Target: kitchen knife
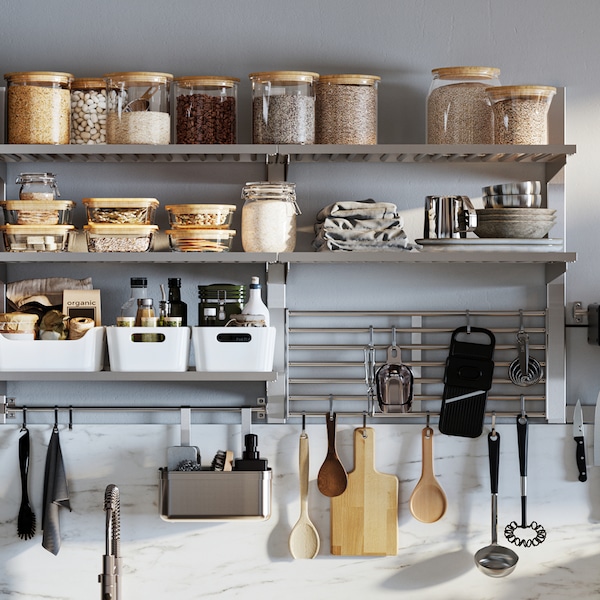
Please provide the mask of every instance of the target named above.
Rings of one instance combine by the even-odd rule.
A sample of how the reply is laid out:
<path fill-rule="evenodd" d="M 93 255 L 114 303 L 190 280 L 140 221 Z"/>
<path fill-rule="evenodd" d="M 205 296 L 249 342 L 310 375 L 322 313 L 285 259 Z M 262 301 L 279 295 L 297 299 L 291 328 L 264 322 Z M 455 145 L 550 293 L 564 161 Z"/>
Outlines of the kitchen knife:
<path fill-rule="evenodd" d="M 595 411 L 594 434 L 594 466 L 600 466 L 600 392 L 599 392 L 596 405 Z"/>
<path fill-rule="evenodd" d="M 575 407 L 573 419 L 573 434 L 576 445 L 576 460 L 579 472 L 579 481 L 584 482 L 587 480 L 584 433 L 583 413 L 580 401 L 578 400 Z"/>

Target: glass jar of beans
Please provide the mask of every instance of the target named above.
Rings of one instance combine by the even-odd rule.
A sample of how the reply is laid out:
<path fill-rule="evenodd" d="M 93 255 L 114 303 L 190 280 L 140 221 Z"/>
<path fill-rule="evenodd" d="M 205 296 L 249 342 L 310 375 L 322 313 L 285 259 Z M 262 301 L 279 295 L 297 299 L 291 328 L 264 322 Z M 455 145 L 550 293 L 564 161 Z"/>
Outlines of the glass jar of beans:
<path fill-rule="evenodd" d="M 501 86 L 487 89 L 492 106 L 494 127 L 494 143 L 499 144 L 529 145 L 548 144 L 548 113 L 552 99 L 556 92 L 556 88 L 550 86 L 534 85 L 516 85 L 514 86 Z"/>
<path fill-rule="evenodd" d="M 500 85 L 498 68 L 475 66 L 457 66 L 432 69 L 433 78 L 427 99 L 427 114 L 426 118 L 427 144 L 493 144 L 493 126 L 492 111 L 486 90 L 487 88 Z"/>
<path fill-rule="evenodd" d="M 237 144 L 237 98 L 239 79 L 230 77 L 204 76 L 180 77 L 174 79 L 176 144 Z"/>
<path fill-rule="evenodd" d="M 71 134 L 70 143 L 82 145 L 106 144 L 106 94 L 105 83 L 102 78 L 77 78 L 71 84 Z"/>
<path fill-rule="evenodd" d="M 318 73 L 294 71 L 253 72 L 249 75 L 252 85 L 252 142 L 259 144 L 313 144 L 315 140 L 315 85 L 319 77 Z"/>
<path fill-rule="evenodd" d="M 377 144 L 377 108 L 378 86 L 381 77 L 371 75 L 351 74 L 340 74 L 338 75 L 321 75 L 316 86 L 316 93 L 315 116 L 316 144 Z"/>
<path fill-rule="evenodd" d="M 36 71 L 34 72 L 14 72 L 3 75 L 7 81 L 7 122 L 8 134 L 7 139 L 9 144 L 69 144 L 70 134 L 70 86 L 74 76 L 68 73 L 56 72 Z"/>
<path fill-rule="evenodd" d="M 107 114 L 106 135 L 108 144 L 141 144 L 158 145 L 169 144 L 171 140 L 170 89 L 173 76 L 167 73 L 147 72 L 123 72 L 119 73 L 110 73 L 103 76 L 106 83 L 107 105 Z"/>

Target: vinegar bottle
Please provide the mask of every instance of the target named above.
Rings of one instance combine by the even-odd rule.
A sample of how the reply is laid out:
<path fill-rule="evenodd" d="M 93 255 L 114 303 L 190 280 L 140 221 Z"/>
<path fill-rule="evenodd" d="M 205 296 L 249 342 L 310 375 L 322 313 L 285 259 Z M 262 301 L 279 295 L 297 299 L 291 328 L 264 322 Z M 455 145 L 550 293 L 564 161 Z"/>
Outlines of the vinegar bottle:
<path fill-rule="evenodd" d="M 259 277 L 255 276 L 251 278 L 251 283 L 249 287 L 249 298 L 242 311 L 242 314 L 261 315 L 263 316 L 267 328 L 270 324 L 270 317 L 268 308 L 264 303 L 261 297 L 261 286 Z"/>
<path fill-rule="evenodd" d="M 168 296 L 168 300 L 170 304 L 170 311 L 169 316 L 182 317 L 182 326 L 187 326 L 187 304 L 181 300 L 181 278 L 168 278 L 168 284 L 169 291 Z"/>

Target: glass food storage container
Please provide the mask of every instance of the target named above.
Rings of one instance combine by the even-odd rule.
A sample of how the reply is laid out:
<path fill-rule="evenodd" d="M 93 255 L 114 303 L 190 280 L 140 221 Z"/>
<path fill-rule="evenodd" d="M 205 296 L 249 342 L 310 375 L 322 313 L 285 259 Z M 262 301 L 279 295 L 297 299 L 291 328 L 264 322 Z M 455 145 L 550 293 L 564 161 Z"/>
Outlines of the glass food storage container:
<path fill-rule="evenodd" d="M 70 225 L 5 225 L 0 228 L 3 233 L 5 248 L 7 252 L 59 252 L 68 251 L 70 246 L 71 235 L 74 231 L 74 226 Z"/>
<path fill-rule="evenodd" d="M 50 201 L 54 200 L 60 196 L 55 174 L 51 173 L 22 173 L 16 178 L 15 183 L 20 186 L 19 195 L 19 200 L 38 201 Z"/>
<path fill-rule="evenodd" d="M 103 78 L 76 78 L 71 85 L 71 134 L 70 143 L 82 145 L 106 144 L 106 86 Z"/>
<path fill-rule="evenodd" d="M 3 75 L 7 82 L 7 124 L 9 144 L 69 144 L 70 136 L 70 117 L 71 113 L 70 86 L 73 79 L 73 74 L 59 72 L 37 71 L 33 72 L 14 72 Z"/>
<path fill-rule="evenodd" d="M 87 242 L 88 252 L 146 252 L 152 250 L 155 233 L 159 230 L 157 225 L 132 225 L 110 224 L 89 224 L 84 226 Z"/>
<path fill-rule="evenodd" d="M 427 144 L 493 144 L 493 125 L 492 112 L 488 99 L 487 88 L 500 85 L 498 68 L 475 66 L 437 68 L 432 70 L 433 78 L 427 98 L 427 114 L 426 118 Z"/>
<path fill-rule="evenodd" d="M 193 226 L 197 228 L 216 229 L 225 229 L 231 226 L 234 213 L 237 207 L 234 205 L 210 204 L 179 204 L 177 205 L 169 205 L 164 208 L 168 211 L 170 225 L 175 229 L 182 227 L 186 227 Z"/>
<path fill-rule="evenodd" d="M 254 72 L 249 75 L 252 85 L 252 142 L 259 144 L 313 144 L 315 140 L 315 84 L 320 76 L 316 73 L 293 71 Z"/>
<path fill-rule="evenodd" d="M 60 225 L 72 223 L 74 203 L 73 201 L 63 201 L 53 200 L 49 201 L 39 200 L 9 200 L 0 202 L 0 206 L 2 206 L 5 224 L 14 225 Z"/>
<path fill-rule="evenodd" d="M 316 85 L 315 120 L 315 138 L 317 144 L 377 144 L 377 128 L 378 88 L 380 77 L 372 75 L 350 74 L 340 74 L 338 75 L 321 75 Z"/>
<path fill-rule="evenodd" d="M 159 201 L 154 198 L 83 198 L 82 202 L 86 209 L 88 222 L 90 224 L 122 224 L 149 225 L 154 224 L 156 210 L 159 205 Z"/>
<path fill-rule="evenodd" d="M 242 209 L 241 229 L 242 245 L 245 252 L 293 252 L 296 242 L 296 216 L 301 213 L 296 200 L 295 184 L 286 182 L 250 182 L 245 185 L 242 191 L 242 198 L 244 202 Z"/>
<path fill-rule="evenodd" d="M 229 252 L 232 246 L 233 238 L 236 234 L 236 230 L 226 229 L 212 229 L 196 228 L 194 225 L 166 231 L 168 235 L 171 249 L 175 251 L 188 252 Z"/>
<path fill-rule="evenodd" d="M 533 145 L 548 143 L 548 113 L 552 99 L 556 92 L 556 87 L 536 85 L 518 85 L 516 86 L 504 86 L 489 88 L 487 92 L 490 98 L 494 121 L 494 143 L 498 144 Z"/>
<path fill-rule="evenodd" d="M 170 89 L 173 76 L 167 73 L 145 72 L 123 72 L 104 75 L 107 97 L 107 144 L 143 144 L 160 145 L 169 144 L 171 140 Z"/>
<path fill-rule="evenodd" d="M 228 283 L 218 283 L 207 285 L 198 285 L 198 323 L 200 327 L 205 326 L 212 326 L 223 327 L 227 324 L 234 314 L 240 314 L 244 308 L 248 295 L 248 291 L 247 286 Z M 206 309 L 215 309 L 215 313 L 211 310 Z"/>
<path fill-rule="evenodd" d="M 175 112 L 176 144 L 237 144 L 237 98 L 239 79 L 230 77 L 204 76 L 179 77 L 174 80 Z"/>

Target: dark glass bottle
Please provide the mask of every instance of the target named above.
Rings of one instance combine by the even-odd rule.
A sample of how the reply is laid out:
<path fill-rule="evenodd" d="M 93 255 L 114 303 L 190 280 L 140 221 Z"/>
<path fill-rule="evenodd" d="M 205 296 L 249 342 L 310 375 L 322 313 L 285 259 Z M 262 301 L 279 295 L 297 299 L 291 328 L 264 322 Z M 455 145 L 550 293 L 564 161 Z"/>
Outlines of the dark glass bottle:
<path fill-rule="evenodd" d="M 168 300 L 170 304 L 170 316 L 180 316 L 182 319 L 182 326 L 187 326 L 187 304 L 181 300 L 181 278 L 168 278 Z"/>

